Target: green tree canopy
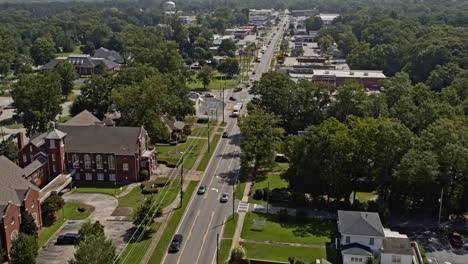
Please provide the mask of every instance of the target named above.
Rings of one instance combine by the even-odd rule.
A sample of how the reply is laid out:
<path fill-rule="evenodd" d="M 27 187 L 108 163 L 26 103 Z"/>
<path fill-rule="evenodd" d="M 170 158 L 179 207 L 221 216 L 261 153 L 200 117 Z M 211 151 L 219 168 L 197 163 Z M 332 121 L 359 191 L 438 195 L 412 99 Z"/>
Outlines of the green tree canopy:
<path fill-rule="evenodd" d="M 10 263 L 15 264 L 29 264 L 36 262 L 38 247 L 37 237 L 29 235 L 23 233 L 19 233 L 18 237 L 12 241 L 12 244 L 10 254 L 11 259 Z"/>
<path fill-rule="evenodd" d="M 54 55 L 56 51 L 55 48 L 54 42 L 47 38 L 43 37 L 35 40 L 31 48 L 31 57 L 33 58 L 35 65 L 41 65 L 45 64 L 54 58 Z"/>
<path fill-rule="evenodd" d="M 68 97 L 68 95 L 72 92 L 73 88 L 74 87 L 73 82 L 76 78 L 76 71 L 74 67 L 71 63 L 66 60 L 63 60 L 58 62 L 55 66 L 53 70 L 55 72 L 60 76 L 61 88 L 63 96 Z"/>

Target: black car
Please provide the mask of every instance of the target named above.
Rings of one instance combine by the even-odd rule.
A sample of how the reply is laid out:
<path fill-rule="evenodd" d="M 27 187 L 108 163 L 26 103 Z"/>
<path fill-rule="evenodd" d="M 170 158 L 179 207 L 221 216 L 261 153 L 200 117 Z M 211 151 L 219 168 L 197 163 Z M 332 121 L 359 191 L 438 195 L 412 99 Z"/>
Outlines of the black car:
<path fill-rule="evenodd" d="M 234 97 L 232 96 L 228 98 L 230 99 L 229 100 L 233 101 L 237 101 L 238 100 Z"/>
<path fill-rule="evenodd" d="M 76 244 L 79 242 L 79 238 L 80 238 L 78 234 L 74 233 L 67 233 L 67 234 L 59 236 L 57 239 L 57 244 L 68 245 L 72 244 Z"/>
<path fill-rule="evenodd" d="M 224 138 L 228 138 L 229 137 L 228 132 L 224 131 L 226 132 L 223 132 L 222 137 Z"/>
<path fill-rule="evenodd" d="M 183 238 L 182 234 L 176 234 L 173 239 L 171 243 L 169 248 L 169 252 L 178 252 L 180 249 L 181 244 L 183 240 Z"/>
<path fill-rule="evenodd" d="M 251 73 L 254 75 L 257 73 L 254 71 Z"/>
<path fill-rule="evenodd" d="M 241 87 L 237 87 L 233 89 L 233 92 L 239 92 L 243 89 Z"/>
<path fill-rule="evenodd" d="M 198 194 L 200 195 L 205 193 L 206 189 L 206 185 L 204 184 L 203 184 L 199 186 L 197 193 Z"/>

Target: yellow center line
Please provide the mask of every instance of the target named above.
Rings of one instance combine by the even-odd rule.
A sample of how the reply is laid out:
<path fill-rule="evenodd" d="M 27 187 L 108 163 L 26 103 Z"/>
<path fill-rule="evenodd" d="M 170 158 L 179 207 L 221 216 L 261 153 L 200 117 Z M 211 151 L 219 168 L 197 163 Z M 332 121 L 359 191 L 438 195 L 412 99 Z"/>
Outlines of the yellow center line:
<path fill-rule="evenodd" d="M 193 229 L 195 225 L 197 219 L 200 214 L 201 210 L 199 209 L 196 216 L 192 226 L 190 230 L 189 234 L 187 238 L 187 241 L 184 243 L 183 244 L 182 249 L 180 253 L 178 258 L 177 263 L 178 264 L 180 263 L 180 260 L 182 256 L 185 249 L 185 247 L 188 243 L 190 239 L 192 232 Z"/>
<path fill-rule="evenodd" d="M 213 210 L 212 212 L 209 224 L 208 225 L 207 231 L 206 231 L 202 241 L 202 244 L 197 258 L 195 262 L 196 263 L 198 263 L 199 260 L 202 252 L 203 251 L 203 247 L 206 240 L 206 238 L 209 232 L 215 212 Z"/>
<path fill-rule="evenodd" d="M 218 195 L 218 200 L 220 200 L 222 193 L 224 189 L 225 183 L 225 181 L 223 181 L 221 188 Z M 235 159 L 236 158 L 231 158 L 231 160 L 227 168 L 227 171 L 230 171 L 232 164 Z"/>

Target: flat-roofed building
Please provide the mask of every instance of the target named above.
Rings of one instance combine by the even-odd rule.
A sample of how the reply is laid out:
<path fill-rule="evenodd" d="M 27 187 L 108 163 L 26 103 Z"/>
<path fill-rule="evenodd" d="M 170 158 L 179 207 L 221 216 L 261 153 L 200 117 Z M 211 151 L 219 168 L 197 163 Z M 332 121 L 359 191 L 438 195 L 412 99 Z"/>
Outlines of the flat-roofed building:
<path fill-rule="evenodd" d="M 381 81 L 387 78 L 382 71 L 362 70 L 353 70 L 349 71 L 335 70 L 314 70 L 312 81 L 315 82 L 326 82 L 334 84 L 338 86 L 345 84 L 346 80 L 355 80 L 369 90 L 379 90 Z"/>

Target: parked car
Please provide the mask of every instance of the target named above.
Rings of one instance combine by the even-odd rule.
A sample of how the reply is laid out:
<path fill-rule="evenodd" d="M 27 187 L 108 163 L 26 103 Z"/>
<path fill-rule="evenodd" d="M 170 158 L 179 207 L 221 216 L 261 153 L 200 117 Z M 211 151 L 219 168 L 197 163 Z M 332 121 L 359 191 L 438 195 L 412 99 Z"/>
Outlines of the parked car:
<path fill-rule="evenodd" d="M 18 134 L 14 133 L 10 135 L 7 139 L 9 141 L 15 139 L 17 135 Z"/>
<path fill-rule="evenodd" d="M 222 138 L 228 138 L 229 136 L 227 131 L 225 131 L 224 133 L 223 131 Z"/>
<path fill-rule="evenodd" d="M 230 95 L 229 100 L 233 101 L 237 101 L 237 99 L 235 97 L 231 96 Z"/>
<path fill-rule="evenodd" d="M 289 159 L 283 154 L 277 154 L 275 157 L 275 162 L 289 162 Z"/>
<path fill-rule="evenodd" d="M 206 93 L 205 96 L 206 97 L 214 98 L 216 96 L 214 94 L 210 93 Z"/>
<path fill-rule="evenodd" d="M 252 74 L 255 75 L 256 73 L 256 71 L 252 71 Z"/>
<path fill-rule="evenodd" d="M 57 243 L 55 244 L 68 245 L 73 244 L 77 244 L 79 241 L 80 236 L 76 233 L 67 233 L 67 234 L 59 236 L 57 239 Z"/>
<path fill-rule="evenodd" d="M 233 92 L 239 92 L 243 89 L 241 87 L 237 87 L 233 89 Z"/>
<path fill-rule="evenodd" d="M 448 239 L 449 237 L 449 241 L 453 247 L 463 247 L 464 243 L 461 235 L 457 233 L 450 233 Z"/>
<path fill-rule="evenodd" d="M 169 248 L 169 252 L 178 252 L 180 249 L 181 244 L 183 240 L 183 238 L 182 234 L 176 234 L 173 239 L 171 243 Z"/>
<path fill-rule="evenodd" d="M 4 106 L 4 109 L 14 109 L 14 106 L 12 104 L 8 104 L 10 105 Z"/>
<path fill-rule="evenodd" d="M 199 186 L 197 193 L 198 194 L 200 195 L 205 193 L 206 189 L 206 184 L 203 184 Z"/>
<path fill-rule="evenodd" d="M 220 199 L 220 202 L 228 202 L 229 196 L 229 194 L 227 193 L 223 193 Z"/>

